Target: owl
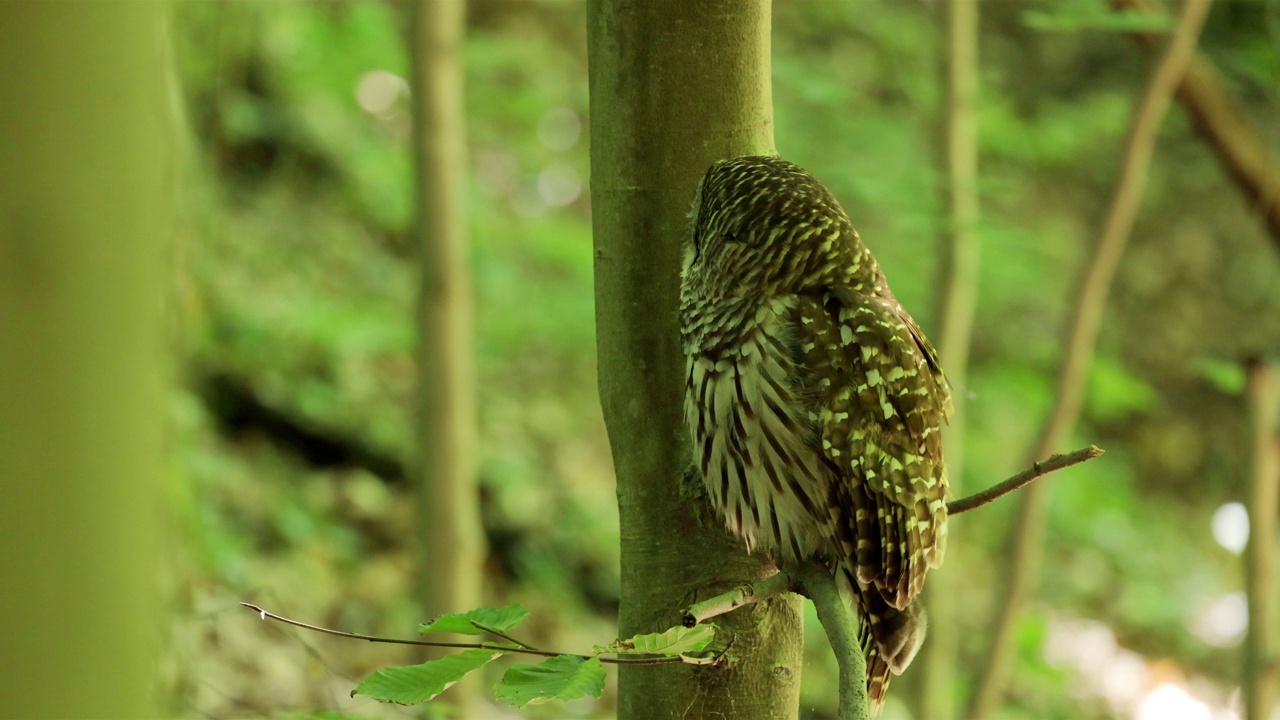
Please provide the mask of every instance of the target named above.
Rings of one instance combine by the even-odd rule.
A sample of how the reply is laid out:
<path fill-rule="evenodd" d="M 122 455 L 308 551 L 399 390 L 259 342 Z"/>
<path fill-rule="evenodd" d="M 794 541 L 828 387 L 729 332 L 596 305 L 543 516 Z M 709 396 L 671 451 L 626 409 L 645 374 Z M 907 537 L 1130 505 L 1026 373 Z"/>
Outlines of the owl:
<path fill-rule="evenodd" d="M 941 428 L 951 413 L 950 390 L 932 345 L 889 288 L 884 274 L 831 192 L 803 168 L 773 156 L 745 156 L 713 163 L 697 188 L 684 258 L 680 302 L 681 342 L 687 358 L 685 415 L 696 465 L 710 501 L 728 529 L 751 549 L 766 552 L 780 565 L 816 558 L 830 568 L 860 622 L 859 639 L 867 662 L 869 698 L 878 709 L 892 674 L 900 674 L 910 663 L 924 638 L 925 616 L 918 600 L 928 569 L 939 566 L 945 550 L 947 477 L 942 456 Z"/>

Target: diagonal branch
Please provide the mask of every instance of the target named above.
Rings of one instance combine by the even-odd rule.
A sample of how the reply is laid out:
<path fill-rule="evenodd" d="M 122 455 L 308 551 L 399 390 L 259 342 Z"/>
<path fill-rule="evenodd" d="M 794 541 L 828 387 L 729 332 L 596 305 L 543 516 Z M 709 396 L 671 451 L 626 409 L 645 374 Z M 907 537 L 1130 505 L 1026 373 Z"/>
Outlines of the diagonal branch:
<path fill-rule="evenodd" d="M 1280 252 L 1280 174 L 1264 140 L 1239 108 L 1239 104 L 1222 82 L 1212 63 L 1202 54 L 1196 54 L 1177 88 L 1176 97 L 1195 129 L 1216 154 L 1226 173 L 1244 195 L 1267 229 L 1276 249 Z M 1160 5 L 1152 0 L 1112 0 L 1113 7 L 1120 9 L 1158 10 Z M 1148 33 L 1135 33 L 1130 36 L 1144 46 L 1154 47 L 1159 39 L 1156 35 Z"/>
<path fill-rule="evenodd" d="M 1174 92 L 1186 74 L 1212 0 L 1185 0 L 1178 26 L 1163 57 L 1157 65 L 1133 119 L 1112 201 L 1078 292 L 1052 410 L 1031 457 L 1042 457 L 1058 446 L 1077 421 L 1083 401 L 1086 374 L 1094 354 L 1102 316 L 1112 282 L 1138 212 L 1159 130 Z M 1036 485 L 1024 493 L 1013 536 L 1006 589 L 991 634 L 992 638 L 975 693 L 967 710 L 966 717 L 989 717 L 1003 691 L 1012 652 L 1014 627 L 1039 562 L 1045 512 L 1042 488 Z"/>
<path fill-rule="evenodd" d="M 700 623 L 744 606 L 767 600 L 787 592 L 798 592 L 799 586 L 797 578 L 792 574 L 784 570 L 757 582 L 736 587 L 731 590 L 690 606 L 685 612 L 682 618 L 682 625 L 690 628 Z"/>
<path fill-rule="evenodd" d="M 1093 445 L 1070 453 L 1054 455 L 1043 461 L 1036 462 L 1029 468 L 992 487 L 964 498 L 952 501 L 947 505 L 948 515 L 956 515 L 976 508 L 994 501 L 1029 484 L 1042 476 L 1101 456 L 1105 451 Z"/>

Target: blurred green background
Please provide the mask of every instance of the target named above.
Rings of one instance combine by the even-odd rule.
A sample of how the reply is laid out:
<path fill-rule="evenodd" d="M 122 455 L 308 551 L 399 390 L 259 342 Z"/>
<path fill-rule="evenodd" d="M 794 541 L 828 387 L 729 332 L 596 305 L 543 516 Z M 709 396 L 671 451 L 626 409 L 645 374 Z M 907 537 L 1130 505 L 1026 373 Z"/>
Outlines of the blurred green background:
<path fill-rule="evenodd" d="M 410 125 L 402 8 L 372 0 L 292 3 L 186 0 L 176 5 L 172 28 L 189 139 L 171 329 L 184 357 L 172 406 L 177 462 L 171 494 L 183 543 L 171 546 L 170 596 L 176 605 L 164 681 L 175 712 L 188 717 L 420 716 L 422 712 L 347 697 L 366 672 L 410 658 L 396 647 L 340 640 L 263 623 L 235 603 L 248 599 L 285 615 L 351 631 L 410 637 L 419 621 L 410 588 L 412 499 L 404 475 L 413 366 Z M 1108 449 L 1105 458 L 1053 478 L 1044 566 L 1029 610 L 1019 623 L 1015 671 L 1000 718 L 1227 718 L 1237 687 L 1244 608 L 1238 551 L 1248 447 L 1239 358 L 1280 348 L 1280 253 L 1175 103 L 1163 126 L 1141 214 L 1112 290 L 1082 419 L 1068 450 L 1092 442 Z M 532 643 L 571 652 L 613 639 L 618 595 L 617 522 L 610 457 L 596 397 L 584 3 L 565 0 L 484 0 L 469 4 L 465 53 L 470 233 L 475 296 L 486 602 L 528 605 Z M 1093 26 L 1102 1 L 983 3 L 979 111 L 982 267 L 970 376 L 967 488 L 976 490 L 1016 472 L 1050 404 L 1072 293 L 1110 198 L 1129 121 L 1153 59 L 1124 34 Z M 902 299 L 928 333 L 937 325 L 942 33 L 938 2 L 894 0 L 774 0 L 773 73 L 778 149 L 832 187 Z M 1280 150 L 1280 1 L 1217 2 L 1200 44 L 1273 152 Z M 962 517 L 965 545 L 951 546 L 947 562 L 963 569 L 954 600 L 962 608 L 961 691 L 968 692 L 984 652 L 1015 502 L 1005 501 Z M 802 713 L 811 718 L 835 717 L 834 665 L 816 622 L 809 621 Z M 533 717 L 611 717 L 611 690 L 602 699 L 533 710 Z M 911 676 L 896 681 L 885 717 L 906 717 Z M 1145 715 L 1154 706 L 1190 713 Z"/>

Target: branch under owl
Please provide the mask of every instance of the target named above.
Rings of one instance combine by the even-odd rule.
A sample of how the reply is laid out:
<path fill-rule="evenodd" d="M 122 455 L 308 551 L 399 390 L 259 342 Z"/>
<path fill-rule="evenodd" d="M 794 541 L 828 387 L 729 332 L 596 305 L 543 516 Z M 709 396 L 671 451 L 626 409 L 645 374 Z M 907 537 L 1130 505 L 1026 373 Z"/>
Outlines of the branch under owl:
<path fill-rule="evenodd" d="M 690 606 L 683 616 L 683 625 L 690 627 L 743 606 L 767 600 L 786 592 L 795 592 L 814 599 L 805 589 L 801 570 L 789 568 L 756 583 L 739 586 L 729 591 Z M 1046 475 L 1101 456 L 1105 450 L 1091 445 L 1069 453 L 1056 454 L 983 491 L 947 503 L 948 515 L 956 515 L 992 502 L 1021 488 Z"/>
<path fill-rule="evenodd" d="M 766 600 L 786 592 L 795 592 L 813 601 L 819 620 L 827 635 L 837 659 L 840 676 L 839 720 L 867 720 L 868 706 L 865 657 L 858 642 L 856 620 L 840 596 L 835 580 L 828 568 L 816 560 L 807 560 L 787 566 L 781 571 L 756 583 L 737 587 L 730 591 L 690 607 L 682 619 L 684 625 L 691 628 L 703 621 L 743 606 Z"/>

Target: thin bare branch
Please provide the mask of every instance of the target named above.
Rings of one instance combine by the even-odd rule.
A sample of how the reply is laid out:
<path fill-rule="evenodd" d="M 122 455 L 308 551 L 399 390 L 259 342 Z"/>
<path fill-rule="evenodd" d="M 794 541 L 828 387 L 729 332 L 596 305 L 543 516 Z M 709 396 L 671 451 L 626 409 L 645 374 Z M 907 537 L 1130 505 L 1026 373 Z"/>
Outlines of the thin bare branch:
<path fill-rule="evenodd" d="M 1105 451 L 1093 445 L 1069 453 L 1056 454 L 1043 461 L 1034 463 L 1031 467 L 987 489 L 964 498 L 953 501 L 947 504 L 948 515 L 956 515 L 976 508 L 994 501 L 1027 485 L 1037 479 L 1051 473 L 1101 456 Z"/>
<path fill-rule="evenodd" d="M 681 618 L 684 626 L 689 627 L 748 605 L 760 602 L 787 592 L 804 594 L 800 577 L 789 567 L 759 582 L 739 586 L 690 606 Z M 1101 456 L 1105 451 L 1093 445 L 1068 453 L 1054 455 L 1003 481 L 978 493 L 948 503 L 948 515 L 963 513 L 994 501 L 1027 485 L 1040 477 Z"/>

